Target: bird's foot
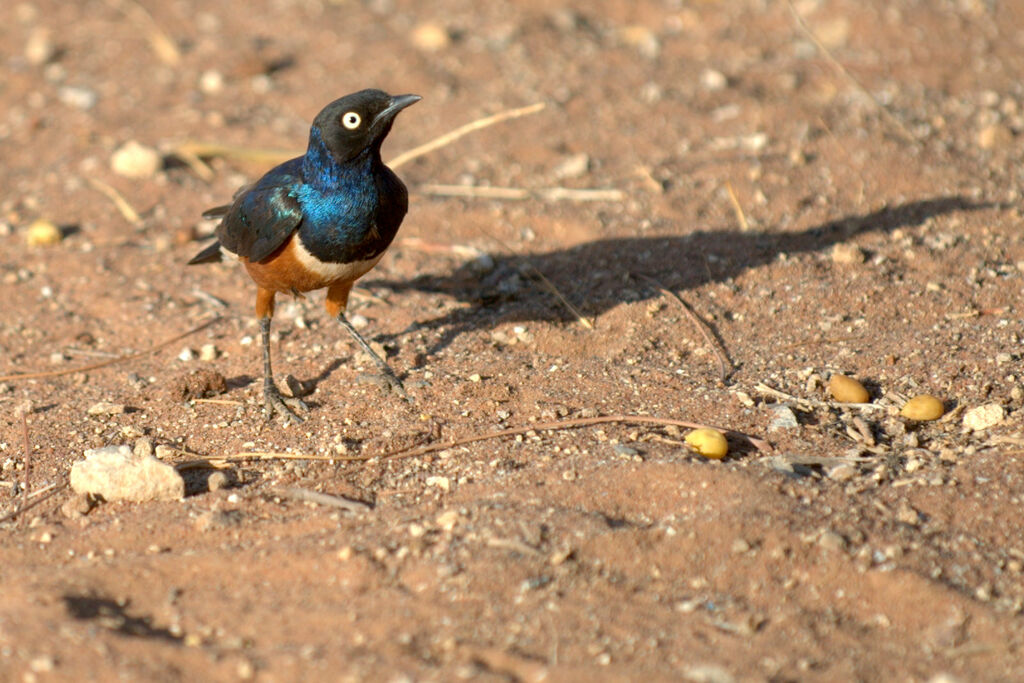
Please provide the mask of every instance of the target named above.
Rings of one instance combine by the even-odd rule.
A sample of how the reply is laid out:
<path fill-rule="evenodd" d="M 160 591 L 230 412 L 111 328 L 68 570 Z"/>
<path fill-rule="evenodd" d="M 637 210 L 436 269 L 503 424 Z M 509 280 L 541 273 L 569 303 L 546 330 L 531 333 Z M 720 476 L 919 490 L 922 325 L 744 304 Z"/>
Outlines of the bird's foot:
<path fill-rule="evenodd" d="M 299 398 L 284 398 L 272 383 L 266 383 L 264 387 L 264 410 L 267 420 L 272 419 L 275 413 L 281 416 L 286 423 L 292 421 L 298 424 L 305 420 L 295 411 L 308 412 L 307 406 Z"/>
<path fill-rule="evenodd" d="M 361 373 L 360 380 L 380 386 L 384 391 L 396 393 L 400 397 L 407 401 L 411 402 L 412 400 L 405 390 L 403 383 L 386 364 L 375 373 Z"/>

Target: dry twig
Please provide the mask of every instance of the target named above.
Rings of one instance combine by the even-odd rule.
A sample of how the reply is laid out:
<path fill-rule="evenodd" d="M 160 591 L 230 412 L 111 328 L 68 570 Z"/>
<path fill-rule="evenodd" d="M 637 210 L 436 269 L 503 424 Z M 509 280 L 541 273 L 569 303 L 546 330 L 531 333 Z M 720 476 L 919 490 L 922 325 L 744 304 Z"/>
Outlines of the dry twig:
<path fill-rule="evenodd" d="M 640 278 L 644 279 L 657 288 L 662 294 L 675 300 L 682 308 L 688 317 L 701 334 L 714 353 L 718 361 L 721 381 L 725 381 L 733 369 L 727 353 L 712 330 L 708 326 L 679 295 L 667 288 L 654 278 L 643 274 L 637 274 Z"/>
<path fill-rule="evenodd" d="M 750 226 L 747 220 L 744 212 L 739 202 L 736 194 L 730 182 L 726 180 L 725 185 L 731 203 L 740 226 L 741 232 L 747 232 L 750 230 Z"/>
<path fill-rule="evenodd" d="M 422 184 L 415 187 L 413 191 L 426 195 L 508 200 L 516 200 L 539 199 L 547 201 L 605 201 L 609 202 L 622 201 L 626 196 L 623 191 L 611 188 L 581 189 L 556 187 L 533 189 L 508 187 L 455 185 L 437 184 Z"/>
<path fill-rule="evenodd" d="M 471 132 L 479 130 L 510 119 L 517 118 L 539 112 L 545 108 L 546 104 L 542 102 L 524 107 L 505 111 L 473 121 L 415 148 L 407 151 L 386 162 L 392 169 L 396 169 L 412 160 L 449 144 Z"/>
<path fill-rule="evenodd" d="M 554 295 L 577 319 L 586 329 L 594 329 L 594 323 L 580 312 L 555 286 L 542 272 L 535 267 L 524 257 L 520 256 L 524 265 L 528 271 L 540 279 L 546 289 Z M 509 254 L 515 255 L 514 250 L 506 243 L 495 235 L 481 229 L 481 232 L 499 245 Z"/>
<path fill-rule="evenodd" d="M 760 382 L 753 388 L 760 393 L 781 400 L 821 408 L 829 409 L 834 408 L 844 408 L 864 410 L 880 410 L 885 411 L 890 410 L 888 406 L 872 403 L 849 403 L 831 402 L 799 397 L 783 392 L 764 383 Z"/>
<path fill-rule="evenodd" d="M 88 177 L 87 180 L 94 188 L 109 198 L 127 222 L 136 227 L 142 224 L 142 220 L 140 216 L 124 197 L 113 187 L 106 183 L 94 177 Z"/>
<path fill-rule="evenodd" d="M 898 119 L 857 79 L 835 58 L 812 30 L 797 10 L 791 0 L 787 0 L 787 4 L 799 27 L 804 32 L 826 59 L 830 63 L 864 95 L 873 102 L 884 117 L 906 141 L 916 145 L 918 141 L 908 128 Z"/>
<path fill-rule="evenodd" d="M 219 315 L 185 332 L 157 344 L 145 350 L 123 355 L 107 360 L 93 364 L 60 370 L 46 371 L 31 373 L 23 373 L 0 376 L 0 381 L 7 382 L 22 380 L 46 378 L 75 374 L 95 370 L 149 355 L 165 347 L 202 330 L 221 320 Z"/>
<path fill-rule="evenodd" d="M 152 16 L 144 7 L 133 0 L 108 0 L 108 4 L 121 12 L 142 26 L 146 33 L 147 38 L 154 52 L 163 63 L 169 66 L 177 66 L 181 60 L 181 52 L 175 43 L 157 23 Z"/>
<path fill-rule="evenodd" d="M 299 487 L 288 487 L 275 490 L 276 494 L 282 497 L 301 502 L 309 502 L 321 505 L 338 508 L 353 513 L 367 512 L 373 510 L 371 506 L 363 502 L 336 495 L 322 493 Z"/>
<path fill-rule="evenodd" d="M 522 434 L 533 431 L 563 430 L 608 423 L 641 424 L 695 428 L 711 427 L 729 436 L 744 439 L 761 452 L 770 452 L 774 449 L 767 441 L 738 431 L 697 423 L 651 416 L 629 415 L 612 415 L 590 418 L 576 418 L 553 422 L 539 423 L 456 439 L 442 443 L 437 443 L 402 451 L 388 453 L 378 456 L 357 456 L 345 459 L 356 460 L 369 460 L 375 457 L 401 459 L 408 458 L 457 447 L 480 441 Z"/>

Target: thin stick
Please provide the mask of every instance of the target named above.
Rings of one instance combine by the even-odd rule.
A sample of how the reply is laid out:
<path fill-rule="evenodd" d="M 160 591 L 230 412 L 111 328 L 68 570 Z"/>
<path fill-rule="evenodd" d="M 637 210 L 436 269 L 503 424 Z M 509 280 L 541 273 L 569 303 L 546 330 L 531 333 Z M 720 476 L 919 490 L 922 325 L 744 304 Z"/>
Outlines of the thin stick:
<path fill-rule="evenodd" d="M 373 510 L 371 506 L 365 503 L 342 496 L 326 494 L 299 487 L 282 488 L 275 491 L 278 495 L 300 502 L 309 502 L 321 505 L 338 508 L 353 513 L 367 512 Z"/>
<path fill-rule="evenodd" d="M 133 226 L 138 226 L 142 224 L 142 220 L 140 216 L 128 202 L 115 188 L 96 178 L 88 176 L 87 180 L 94 188 L 109 198 L 124 218 Z"/>
<path fill-rule="evenodd" d="M 147 39 L 158 58 L 168 66 L 177 66 L 181 60 L 181 53 L 174 41 L 165 33 L 145 8 L 132 0 L 122 0 L 118 2 L 108 0 L 109 5 L 135 20 L 138 24 L 143 24 L 147 32 Z"/>
<path fill-rule="evenodd" d="M 636 274 L 641 278 L 646 280 L 658 289 L 662 294 L 675 300 L 682 308 L 688 317 L 701 334 L 708 346 L 710 346 L 718 361 L 721 381 L 727 379 L 733 368 L 727 353 L 714 334 L 707 325 L 678 294 L 667 288 L 654 278 L 643 274 Z"/>
<path fill-rule="evenodd" d="M 796 9 L 791 0 L 786 0 L 789 8 L 800 28 L 809 38 L 828 61 L 864 95 L 873 102 L 887 121 L 892 124 L 905 140 L 915 145 L 919 142 L 906 126 L 898 119 L 835 58 L 811 29 Z"/>
<path fill-rule="evenodd" d="M 532 431 L 561 430 L 610 423 L 639 424 L 651 424 L 661 426 L 674 426 L 688 428 L 699 428 L 710 427 L 731 436 L 744 439 L 762 452 L 770 452 L 774 449 L 768 441 L 740 432 L 698 423 L 651 416 L 627 415 L 612 415 L 589 418 L 581 418 L 528 425 L 457 439 L 448 442 L 431 444 L 405 451 L 392 452 L 377 456 L 357 456 L 349 459 L 356 460 L 370 460 L 376 457 L 398 459 L 408 458 L 448 449 L 480 441 L 522 434 Z"/>
<path fill-rule="evenodd" d="M 530 263 L 524 256 L 520 256 L 527 270 L 538 277 L 544 285 L 546 289 L 559 299 L 564 306 L 570 311 L 585 328 L 590 329 L 594 329 L 594 323 L 581 313 L 555 286 L 544 274 Z M 510 254 L 517 254 L 507 243 L 496 236 L 480 228 L 481 232 L 501 246 Z"/>
<path fill-rule="evenodd" d="M 455 197 L 509 200 L 541 199 L 547 201 L 605 201 L 609 202 L 622 201 L 626 196 L 623 191 L 616 189 L 580 189 L 556 187 L 533 189 L 509 187 L 455 185 L 437 184 L 422 184 L 415 187 L 414 191 L 425 195 Z"/>
<path fill-rule="evenodd" d="M 221 405 L 233 405 L 235 406 L 244 405 L 244 402 L 234 400 L 224 399 L 197 398 L 192 400 L 195 403 L 214 404 Z"/>
<path fill-rule="evenodd" d="M 0 524 L 13 520 L 24 512 L 53 497 L 68 487 L 68 481 L 64 481 L 53 486 L 56 486 L 48 492 L 40 495 L 34 500 L 26 505 L 15 510 L 0 518 Z"/>
<path fill-rule="evenodd" d="M 750 227 L 733 187 L 729 181 L 725 181 L 725 186 L 731 203 L 740 226 L 742 232 L 748 232 Z"/>
<path fill-rule="evenodd" d="M 4 376 L 0 376 L 0 381 L 5 382 L 54 377 L 91 371 L 146 356 L 208 327 L 222 319 L 219 315 L 185 332 L 157 344 L 145 350 L 132 353 L 89 365 L 61 370 L 14 374 Z"/>
<path fill-rule="evenodd" d="M 171 152 L 189 164 L 188 156 L 198 159 L 217 157 L 225 157 L 269 165 L 277 164 L 303 154 L 302 150 L 283 150 L 254 148 L 234 145 L 193 141 L 185 141 L 174 148 Z"/>
<path fill-rule="evenodd" d="M 388 161 L 387 165 L 395 169 L 417 158 L 451 143 L 467 134 L 507 120 L 526 116 L 541 111 L 546 107 L 546 103 L 541 102 L 524 107 L 508 110 L 470 122 L 431 141 L 407 151 Z"/>
<path fill-rule="evenodd" d="M 23 510 L 27 508 L 29 500 L 30 474 L 31 472 L 31 450 L 27 417 L 27 413 L 31 411 L 31 407 L 27 407 L 21 411 L 22 431 L 24 447 L 24 458 L 23 462 L 24 472 L 24 484 L 22 494 L 22 502 L 20 508 Z"/>

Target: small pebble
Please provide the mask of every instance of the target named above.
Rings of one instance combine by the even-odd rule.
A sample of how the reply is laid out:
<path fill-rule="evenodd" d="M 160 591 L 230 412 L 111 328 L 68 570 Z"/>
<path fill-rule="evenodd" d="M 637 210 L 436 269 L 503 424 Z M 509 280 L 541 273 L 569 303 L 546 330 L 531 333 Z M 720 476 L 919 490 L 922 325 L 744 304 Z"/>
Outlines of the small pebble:
<path fill-rule="evenodd" d="M 216 471 L 211 473 L 207 480 L 207 487 L 210 492 L 214 492 L 228 487 L 229 481 L 228 477 L 224 472 Z"/>
<path fill-rule="evenodd" d="M 963 418 L 963 424 L 966 429 L 977 432 L 990 428 L 1002 422 L 1005 417 L 1005 409 L 1000 405 L 995 403 L 991 403 L 974 408 L 968 411 Z"/>
<path fill-rule="evenodd" d="M 133 448 L 133 454 L 138 458 L 152 457 L 155 453 L 153 441 L 148 437 L 140 437 L 135 442 Z"/>
<path fill-rule="evenodd" d="M 718 91 L 724 89 L 728 84 L 727 78 L 721 71 L 709 68 L 705 68 L 700 75 L 700 83 L 702 87 L 711 92 Z"/>
<path fill-rule="evenodd" d="M 27 61 L 34 66 L 41 66 L 53 60 L 58 50 L 52 40 L 49 30 L 42 28 L 36 28 L 30 34 L 25 46 L 24 55 Z"/>
<path fill-rule="evenodd" d="M 431 22 L 427 22 L 418 25 L 414 28 L 411 34 L 411 40 L 414 46 L 422 50 L 430 52 L 435 52 L 450 46 L 451 42 L 451 37 L 448 31 L 444 27 L 439 24 Z"/>
<path fill-rule="evenodd" d="M 866 389 L 859 381 L 841 374 L 833 374 L 830 379 L 828 387 L 830 393 L 835 400 L 841 403 L 866 403 L 871 399 Z"/>
<path fill-rule="evenodd" d="M 557 165 L 553 170 L 553 174 L 556 178 L 563 179 L 577 178 L 586 174 L 590 166 L 590 157 L 585 153 L 579 153 L 566 158 Z"/>
<path fill-rule="evenodd" d="M 445 476 L 432 476 L 427 478 L 425 482 L 427 486 L 434 486 L 446 492 L 450 491 L 450 479 Z"/>
<path fill-rule="evenodd" d="M 115 151 L 111 157 L 110 164 L 113 171 L 122 176 L 135 179 L 149 178 L 156 174 L 161 168 L 163 163 L 160 153 L 155 149 L 142 145 L 136 141 L 132 140 L 127 142 Z"/>
<path fill-rule="evenodd" d="M 207 362 L 216 360 L 219 354 L 217 347 L 213 343 L 209 343 L 202 346 L 199 353 L 199 360 Z"/>
<path fill-rule="evenodd" d="M 178 355 L 178 359 L 182 361 L 187 362 L 195 360 L 196 356 L 195 352 L 192 348 L 185 347 L 180 351 Z"/>
<path fill-rule="evenodd" d="M 989 150 L 1009 145 L 1012 141 L 1013 135 L 1009 128 L 1001 124 L 997 123 L 982 128 L 978 133 L 977 140 L 978 147 L 985 150 Z"/>
<path fill-rule="evenodd" d="M 859 264 L 864 262 L 865 258 L 864 252 L 858 245 L 850 243 L 836 243 L 832 249 L 831 256 L 834 263 L 846 265 Z"/>
<path fill-rule="evenodd" d="M 846 542 L 844 538 L 839 534 L 833 531 L 827 531 L 820 536 L 818 540 L 818 545 L 826 550 L 837 551 L 845 548 Z"/>
<path fill-rule="evenodd" d="M 126 411 L 126 406 L 123 404 L 118 404 L 107 402 L 97 402 L 88 408 L 87 412 L 90 416 L 115 415 L 124 414 Z"/>
<path fill-rule="evenodd" d="M 799 427 L 799 423 L 793 410 L 788 405 L 780 404 L 776 404 L 769 409 L 772 416 L 768 426 L 768 431 L 771 432 L 790 429 L 794 429 Z"/>
<path fill-rule="evenodd" d="M 48 246 L 62 242 L 63 234 L 59 227 L 49 220 L 43 219 L 38 219 L 29 225 L 26 235 L 26 241 L 29 247 Z"/>
<path fill-rule="evenodd" d="M 687 445 L 696 452 L 706 458 L 713 459 L 721 459 L 725 457 L 728 452 L 728 444 L 726 439 L 722 433 L 714 429 L 708 428 L 700 428 L 692 431 L 686 436 L 684 440 Z"/>
<path fill-rule="evenodd" d="M 929 421 L 936 420 L 943 416 L 945 409 L 942 401 L 934 396 L 926 394 L 922 394 L 912 398 L 905 403 L 900 412 L 901 416 L 908 419 L 922 421 Z"/>
<path fill-rule="evenodd" d="M 88 496 L 79 494 L 80 495 L 74 495 L 64 502 L 61 507 L 61 511 L 64 516 L 73 519 L 79 518 L 87 514 L 91 509 L 92 505 Z"/>
<path fill-rule="evenodd" d="M 828 470 L 827 475 L 830 479 L 839 482 L 846 482 L 851 480 L 857 475 L 858 471 L 855 466 L 848 464 L 842 464 Z"/>
<path fill-rule="evenodd" d="M 207 70 L 202 73 L 199 82 L 199 90 L 205 94 L 210 95 L 220 93 L 224 88 L 224 78 L 221 72 L 214 70 Z"/>
<path fill-rule="evenodd" d="M 96 92 L 88 88 L 73 86 L 63 86 L 58 91 L 58 99 L 65 105 L 81 110 L 87 110 L 91 109 L 96 105 L 98 98 Z"/>

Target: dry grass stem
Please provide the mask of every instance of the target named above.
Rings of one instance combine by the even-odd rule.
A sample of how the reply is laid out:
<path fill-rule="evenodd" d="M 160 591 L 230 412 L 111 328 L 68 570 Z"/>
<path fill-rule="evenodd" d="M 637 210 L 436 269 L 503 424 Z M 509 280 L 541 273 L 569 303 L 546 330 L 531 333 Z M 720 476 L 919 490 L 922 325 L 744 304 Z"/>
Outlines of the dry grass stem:
<path fill-rule="evenodd" d="M 679 295 L 667 288 L 654 278 L 643 274 L 638 274 L 641 278 L 646 280 L 655 287 L 664 295 L 676 301 L 682 308 L 687 316 L 698 330 L 715 355 L 719 365 L 720 380 L 725 381 L 732 372 L 733 367 L 723 346 L 709 327 Z"/>
<path fill-rule="evenodd" d="M 145 32 L 148 42 L 160 61 L 169 66 L 177 66 L 181 60 L 181 53 L 175 42 L 166 34 L 144 7 L 133 0 L 108 0 L 108 4 L 115 9 L 120 11 L 141 26 Z"/>
<path fill-rule="evenodd" d="M 417 158 L 435 150 L 448 145 L 467 134 L 496 124 L 504 121 L 525 116 L 539 112 L 545 108 L 546 104 L 542 102 L 519 108 L 508 110 L 470 122 L 435 139 L 405 152 L 386 162 L 391 168 L 395 169 Z"/>
<path fill-rule="evenodd" d="M 797 10 L 791 0 L 787 0 L 787 4 L 799 27 L 804 32 L 826 59 L 830 63 L 861 93 L 874 103 L 883 116 L 907 142 L 916 145 L 918 141 L 908 128 L 898 119 L 857 79 L 835 58 L 812 30 Z"/>
<path fill-rule="evenodd" d="M 585 316 L 573 305 L 543 273 L 535 267 L 524 257 L 520 256 L 524 265 L 528 271 L 539 279 L 548 291 L 552 293 L 577 319 L 586 329 L 594 329 L 594 323 Z M 496 236 L 488 232 L 482 230 L 480 231 L 504 249 L 509 254 L 515 255 L 514 250 L 506 243 Z"/>
<path fill-rule="evenodd" d="M 307 502 L 336 508 L 355 513 L 367 512 L 373 510 L 371 506 L 363 502 L 336 495 L 322 493 L 299 487 L 288 487 L 281 489 L 277 489 L 273 492 L 281 497 L 301 502 Z"/>
<path fill-rule="evenodd" d="M 750 230 L 750 226 L 747 220 L 744 212 L 739 202 L 733 187 L 729 181 L 725 181 L 725 185 L 728 195 L 742 232 L 747 232 Z"/>
<path fill-rule="evenodd" d="M 538 199 L 546 201 L 605 201 L 609 202 L 622 201 L 626 196 L 623 191 L 616 189 L 578 189 L 559 187 L 533 189 L 506 187 L 452 185 L 437 184 L 422 184 L 415 187 L 414 191 L 424 195 L 471 198 L 507 200 L 517 200 Z"/>
<path fill-rule="evenodd" d="M 53 497 L 64 490 L 69 485 L 67 481 L 63 481 L 40 490 L 34 497 L 34 499 L 20 506 L 15 510 L 0 518 L 0 524 L 5 523 L 14 519 L 29 509 L 38 505 Z"/>
<path fill-rule="evenodd" d="M 140 216 L 124 197 L 113 187 L 106 183 L 96 178 L 88 177 L 87 180 L 92 187 L 106 196 L 114 205 L 127 222 L 136 227 L 142 224 L 142 220 Z"/>
<path fill-rule="evenodd" d="M 767 441 L 738 431 L 692 422 L 651 416 L 629 415 L 612 415 L 590 418 L 577 418 L 545 423 L 538 423 L 455 439 L 447 442 L 431 444 L 404 451 L 392 452 L 377 456 L 359 456 L 351 459 L 356 460 L 369 460 L 375 457 L 401 459 L 418 456 L 449 449 L 480 441 L 522 434 L 533 431 L 546 431 L 572 429 L 600 424 L 616 423 L 682 427 L 692 429 L 710 427 L 735 438 L 743 439 L 762 452 L 770 452 L 774 449 Z"/>
<path fill-rule="evenodd" d="M 185 141 L 172 149 L 171 153 L 187 163 L 189 157 L 200 160 L 208 158 L 224 157 L 271 166 L 302 155 L 302 150 L 286 150 L 257 148 L 235 145 L 194 141 Z M 203 162 L 203 166 L 209 167 Z"/>
<path fill-rule="evenodd" d="M 0 381 L 4 382 L 55 377 L 87 372 L 143 357 L 153 353 L 165 347 L 202 330 L 221 320 L 220 315 L 204 322 L 185 332 L 163 341 L 145 350 L 119 356 L 100 362 L 88 365 L 58 370 L 29 373 L 22 373 L 0 376 Z"/>

